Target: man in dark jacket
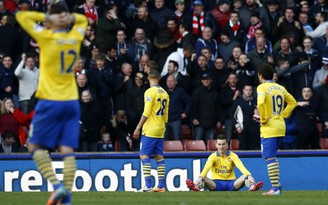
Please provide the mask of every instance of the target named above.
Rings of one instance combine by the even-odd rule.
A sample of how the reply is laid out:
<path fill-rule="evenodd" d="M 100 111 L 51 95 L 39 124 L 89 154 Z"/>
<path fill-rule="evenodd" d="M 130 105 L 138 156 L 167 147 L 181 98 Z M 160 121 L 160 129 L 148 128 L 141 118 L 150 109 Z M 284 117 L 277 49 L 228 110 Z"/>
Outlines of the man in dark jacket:
<path fill-rule="evenodd" d="M 190 113 L 192 106 L 192 98 L 181 88 L 177 86 L 177 80 L 175 76 L 171 75 L 169 75 L 166 80 L 167 90 L 168 93 L 170 98 L 169 113 L 167 128 L 165 132 L 164 137 L 166 139 L 170 139 L 171 134 L 173 134 L 173 139 L 176 140 L 181 140 L 181 128 L 182 120 L 186 120 Z"/>
<path fill-rule="evenodd" d="M 214 139 L 215 132 L 216 128 L 220 127 L 223 120 L 223 115 L 220 108 L 219 95 L 216 90 L 215 91 L 211 84 L 212 82 L 212 78 L 209 73 L 204 73 L 201 79 L 202 85 L 194 91 L 192 96 L 193 102 L 193 110 L 192 121 L 194 128 L 194 139 L 197 140 L 206 139 L 204 140 Z"/>

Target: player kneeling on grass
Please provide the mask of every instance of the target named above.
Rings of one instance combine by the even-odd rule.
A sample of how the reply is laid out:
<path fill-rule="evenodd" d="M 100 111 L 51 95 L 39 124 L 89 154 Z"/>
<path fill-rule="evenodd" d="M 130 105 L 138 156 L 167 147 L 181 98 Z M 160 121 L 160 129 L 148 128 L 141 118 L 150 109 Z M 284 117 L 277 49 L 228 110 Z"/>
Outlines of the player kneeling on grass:
<path fill-rule="evenodd" d="M 206 188 L 211 191 L 238 191 L 246 185 L 249 191 L 257 191 L 263 186 L 263 182 L 258 182 L 256 183 L 250 172 L 246 169 L 242 162 L 239 158 L 238 155 L 229 150 L 228 149 L 228 143 L 224 136 L 218 136 L 216 144 L 217 151 L 211 154 L 208 158 L 204 168 L 201 173 L 197 180 L 194 182 L 189 179 L 186 180 L 187 187 L 191 190 L 195 191 L 199 191 L 203 188 Z M 240 170 L 243 175 L 236 179 L 234 170 L 235 166 Z M 212 180 L 206 177 L 210 169 L 212 172 Z"/>

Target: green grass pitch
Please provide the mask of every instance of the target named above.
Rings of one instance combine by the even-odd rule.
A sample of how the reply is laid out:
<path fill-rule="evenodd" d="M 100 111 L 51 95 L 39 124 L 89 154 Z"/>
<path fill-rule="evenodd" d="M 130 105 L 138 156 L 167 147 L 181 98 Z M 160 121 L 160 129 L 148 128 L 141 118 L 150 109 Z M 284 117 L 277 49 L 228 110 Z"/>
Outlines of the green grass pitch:
<path fill-rule="evenodd" d="M 239 191 L 241 192 L 176 192 L 154 193 L 143 193 L 121 192 L 83 192 L 73 193 L 72 205 L 255 205 L 327 205 L 328 197 L 328 191 L 284 191 L 282 195 L 278 196 L 262 196 L 263 191 L 255 192 Z M 16 192 L 8 193 L 0 192 L 0 205 L 45 205 L 49 195 L 50 194 L 45 192 L 37 193 Z"/>

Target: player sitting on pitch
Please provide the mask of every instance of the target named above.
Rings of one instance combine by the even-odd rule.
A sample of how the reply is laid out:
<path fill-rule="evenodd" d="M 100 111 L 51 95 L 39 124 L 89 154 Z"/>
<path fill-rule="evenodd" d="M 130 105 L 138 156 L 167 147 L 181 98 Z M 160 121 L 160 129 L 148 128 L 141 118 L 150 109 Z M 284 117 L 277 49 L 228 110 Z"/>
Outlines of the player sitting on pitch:
<path fill-rule="evenodd" d="M 242 162 L 239 158 L 238 155 L 229 150 L 227 141 L 224 136 L 218 136 L 217 139 L 216 146 L 218 151 L 214 152 L 208 158 L 204 168 L 195 183 L 188 179 L 186 181 L 187 187 L 191 190 L 195 191 L 199 191 L 203 188 L 207 187 L 206 188 L 211 191 L 238 191 L 246 185 L 249 191 L 256 191 L 263 187 L 263 182 L 258 182 L 256 183 L 250 172 L 246 169 Z M 244 174 L 237 179 L 236 178 L 234 170 L 235 166 Z M 210 169 L 212 172 L 212 180 L 206 177 Z"/>

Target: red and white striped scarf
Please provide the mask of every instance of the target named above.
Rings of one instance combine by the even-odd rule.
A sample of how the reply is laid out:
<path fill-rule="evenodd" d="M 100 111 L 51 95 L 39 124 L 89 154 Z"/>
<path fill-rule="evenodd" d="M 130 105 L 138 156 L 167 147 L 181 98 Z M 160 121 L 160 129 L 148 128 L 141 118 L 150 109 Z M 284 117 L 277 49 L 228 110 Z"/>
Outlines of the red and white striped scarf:
<path fill-rule="evenodd" d="M 98 15 L 96 7 L 94 7 L 90 9 L 88 8 L 86 4 L 83 4 L 83 8 L 84 8 L 85 15 L 87 18 L 88 19 L 92 19 L 93 21 L 97 21 L 98 19 Z"/>
<path fill-rule="evenodd" d="M 193 15 L 193 19 L 192 23 L 193 21 L 192 27 L 193 25 L 193 34 L 198 35 L 200 32 L 198 26 L 199 24 L 200 26 L 200 28 L 202 32 L 205 26 L 204 19 L 204 14 L 203 10 L 200 14 L 200 17 L 198 18 L 196 13 L 194 11 Z"/>

